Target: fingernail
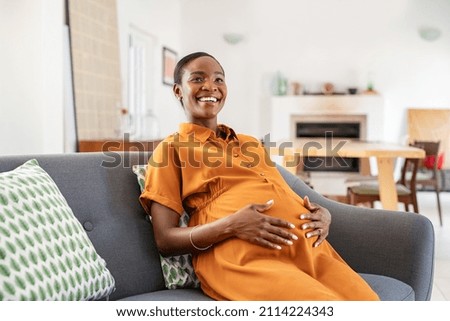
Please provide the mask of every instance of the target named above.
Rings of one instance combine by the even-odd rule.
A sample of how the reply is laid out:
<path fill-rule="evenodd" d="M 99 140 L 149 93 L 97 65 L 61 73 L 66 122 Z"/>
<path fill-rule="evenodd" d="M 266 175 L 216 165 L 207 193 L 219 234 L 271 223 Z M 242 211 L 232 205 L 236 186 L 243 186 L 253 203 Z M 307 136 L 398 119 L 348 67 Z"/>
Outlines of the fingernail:
<path fill-rule="evenodd" d="M 303 224 L 302 227 L 303 231 L 304 230 L 308 228 L 308 225 L 307 224 Z"/>
<path fill-rule="evenodd" d="M 301 214 L 303 215 L 300 215 L 300 219 L 305 219 L 305 215 Z"/>
<path fill-rule="evenodd" d="M 298 240 L 298 237 L 294 234 L 292 234 L 291 237 L 292 239 L 297 240 Z"/>
<path fill-rule="evenodd" d="M 290 222 L 289 227 L 293 229 L 294 227 L 295 229 L 295 225 L 291 223 Z"/>
<path fill-rule="evenodd" d="M 273 199 L 270 200 L 265 203 L 268 205 L 270 205 L 274 203 Z"/>
<path fill-rule="evenodd" d="M 288 241 L 287 239 L 286 244 L 291 245 L 293 244 L 293 242 L 289 240 Z"/>
<path fill-rule="evenodd" d="M 313 235 L 311 233 L 307 233 L 306 236 L 308 238 L 309 238 Z"/>
<path fill-rule="evenodd" d="M 315 242 L 314 247 L 318 247 L 320 244 L 321 243 L 316 243 Z"/>
<path fill-rule="evenodd" d="M 280 250 L 282 249 L 281 246 L 277 245 L 275 245 L 275 249 Z"/>

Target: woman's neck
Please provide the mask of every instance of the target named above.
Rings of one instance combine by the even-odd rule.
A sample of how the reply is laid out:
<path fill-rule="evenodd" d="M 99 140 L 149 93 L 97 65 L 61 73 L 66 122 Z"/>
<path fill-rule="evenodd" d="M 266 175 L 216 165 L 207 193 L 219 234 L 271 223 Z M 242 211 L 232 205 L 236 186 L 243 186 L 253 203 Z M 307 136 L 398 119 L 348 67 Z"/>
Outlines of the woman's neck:
<path fill-rule="evenodd" d="M 217 119 L 198 119 L 192 120 L 191 118 L 190 122 L 195 124 L 201 126 L 208 128 L 215 132 L 217 134 L 218 127 L 217 124 Z"/>

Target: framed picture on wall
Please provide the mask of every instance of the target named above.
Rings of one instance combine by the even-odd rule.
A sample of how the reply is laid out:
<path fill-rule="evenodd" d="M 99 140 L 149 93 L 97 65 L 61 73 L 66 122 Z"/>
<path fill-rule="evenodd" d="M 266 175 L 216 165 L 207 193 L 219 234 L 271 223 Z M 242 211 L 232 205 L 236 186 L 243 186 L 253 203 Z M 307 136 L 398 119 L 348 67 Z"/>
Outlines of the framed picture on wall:
<path fill-rule="evenodd" d="M 166 47 L 163 47 L 163 69 L 162 67 L 163 73 L 163 84 L 164 84 L 172 86 L 174 83 L 173 73 L 177 62 L 177 53 L 174 51 Z"/>

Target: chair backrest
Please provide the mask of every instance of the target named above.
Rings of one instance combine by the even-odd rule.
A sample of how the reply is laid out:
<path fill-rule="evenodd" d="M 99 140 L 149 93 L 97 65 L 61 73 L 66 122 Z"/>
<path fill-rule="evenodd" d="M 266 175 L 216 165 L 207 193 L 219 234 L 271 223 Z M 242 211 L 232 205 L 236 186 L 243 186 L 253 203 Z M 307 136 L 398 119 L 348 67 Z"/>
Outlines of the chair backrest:
<path fill-rule="evenodd" d="M 420 148 L 424 150 L 426 155 L 426 159 L 422 163 L 421 161 L 420 167 L 426 167 L 426 166 L 431 159 L 433 169 L 436 170 L 438 169 L 439 150 L 440 148 L 440 141 L 421 141 L 415 140 L 412 146 Z"/>
<path fill-rule="evenodd" d="M 408 186 L 412 193 L 416 193 L 416 177 L 419 165 L 419 159 L 415 158 L 406 158 L 403 166 L 402 169 L 401 177 L 399 183 L 405 185 L 406 187 L 408 182 L 410 186 Z"/>

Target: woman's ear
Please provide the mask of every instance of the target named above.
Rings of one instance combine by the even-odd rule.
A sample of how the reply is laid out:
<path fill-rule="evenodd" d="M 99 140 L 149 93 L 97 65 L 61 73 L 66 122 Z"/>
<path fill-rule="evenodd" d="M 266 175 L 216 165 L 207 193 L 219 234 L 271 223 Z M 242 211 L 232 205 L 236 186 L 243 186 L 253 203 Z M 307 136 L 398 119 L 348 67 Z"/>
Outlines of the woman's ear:
<path fill-rule="evenodd" d="M 175 83 L 173 86 L 173 92 L 176 98 L 180 101 L 182 100 L 182 93 L 181 89 L 179 85 Z"/>

